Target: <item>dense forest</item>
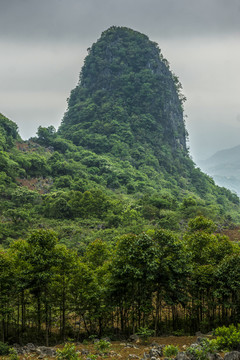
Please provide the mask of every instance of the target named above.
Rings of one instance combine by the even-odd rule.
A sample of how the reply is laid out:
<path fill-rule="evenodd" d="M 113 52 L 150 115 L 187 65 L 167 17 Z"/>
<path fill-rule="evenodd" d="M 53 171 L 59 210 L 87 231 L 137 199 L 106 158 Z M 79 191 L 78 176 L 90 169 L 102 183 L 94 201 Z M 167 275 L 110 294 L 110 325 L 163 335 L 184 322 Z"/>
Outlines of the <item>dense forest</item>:
<path fill-rule="evenodd" d="M 117 242 L 113 244 L 100 239 L 91 242 L 82 256 L 58 242 L 56 234 L 50 230 L 42 229 L 34 231 L 24 240 L 20 239 L 14 242 L 7 251 L 0 251 L 1 274 L 0 279 L 1 293 L 0 298 L 1 332 L 2 340 L 9 340 L 17 342 L 35 341 L 57 342 L 68 337 L 80 340 L 85 336 L 94 335 L 116 337 L 133 333 L 139 328 L 146 327 L 153 329 L 156 335 L 166 333 L 179 334 L 192 333 L 197 330 L 206 331 L 223 323 L 236 322 L 240 320 L 239 295 L 240 268 L 239 245 L 233 243 L 225 236 L 213 233 L 215 229 L 213 221 L 198 217 L 189 222 L 189 226 L 182 239 L 167 229 L 152 230 L 138 235 L 128 234 L 119 237 Z"/>
<path fill-rule="evenodd" d="M 39 128 L 35 137 L 25 141 L 20 138 L 16 124 L 0 113 L 0 321 L 0 335 L 3 341 L 17 342 L 34 341 L 53 343 L 68 337 L 77 338 L 95 334 L 116 336 L 133 333 L 142 327 L 149 327 L 157 334 L 168 333 L 192 333 L 197 330 L 207 331 L 218 325 L 239 321 L 239 245 L 222 234 L 222 230 L 236 226 L 240 221 L 238 196 L 229 190 L 216 186 L 213 180 L 196 167 L 190 157 L 186 144 L 187 135 L 183 115 L 184 97 L 181 84 L 156 44 L 150 41 L 147 36 L 127 28 L 113 27 L 103 33 L 99 40 L 89 49 L 76 88 L 71 92 L 66 113 L 58 130 L 52 126 Z"/>

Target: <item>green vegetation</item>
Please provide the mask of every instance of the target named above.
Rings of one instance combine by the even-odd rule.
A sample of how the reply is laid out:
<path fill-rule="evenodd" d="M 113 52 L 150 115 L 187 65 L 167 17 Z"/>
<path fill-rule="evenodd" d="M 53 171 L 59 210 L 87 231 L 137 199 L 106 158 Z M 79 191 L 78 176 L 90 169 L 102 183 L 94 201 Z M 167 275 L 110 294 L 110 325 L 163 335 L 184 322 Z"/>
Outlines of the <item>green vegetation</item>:
<path fill-rule="evenodd" d="M 190 334 L 203 327 L 207 331 L 217 324 L 223 324 L 229 321 L 240 321 L 235 300 L 239 294 L 240 278 L 236 283 L 235 293 L 227 291 L 239 268 L 239 262 L 231 263 L 232 269 L 228 276 L 229 282 L 222 282 L 221 272 L 224 265 L 233 258 L 239 258 L 240 249 L 238 245 L 231 242 L 225 237 L 209 232 L 209 220 L 196 218 L 195 223 L 201 223 L 203 228 L 193 231 L 192 220 L 182 239 L 168 230 L 152 230 L 138 235 L 130 234 L 120 236 L 115 245 L 99 239 L 89 244 L 81 256 L 76 252 L 59 243 L 56 235 L 53 231 L 44 229 L 33 231 L 26 240 L 20 239 L 12 243 L 9 249 L 0 252 L 0 310 L 1 324 L 0 333 L 2 338 L 20 340 L 44 339 L 47 344 L 55 339 L 77 338 L 81 336 L 89 337 L 92 333 L 101 336 L 105 334 L 130 334 L 135 330 L 143 336 L 148 336 L 155 331 L 155 335 L 160 334 L 167 329 L 172 332 L 182 329 Z M 202 255 L 197 257 L 199 250 L 193 243 L 194 235 L 201 241 Z M 104 341 L 96 344 L 101 347 L 100 351 L 104 351 Z M 234 332 L 229 341 L 236 336 Z M 74 325 L 76 321 L 82 326 Z"/>
<path fill-rule="evenodd" d="M 8 355 L 10 350 L 9 344 L 8 346 L 6 343 L 5 343 L 1 341 L 0 342 L 0 353 L 1 357 L 3 355 Z"/>
<path fill-rule="evenodd" d="M 100 341 L 95 342 L 94 346 L 96 351 L 101 354 L 105 354 L 109 352 L 111 348 L 111 344 L 110 342 L 103 339 L 98 340 Z"/>
<path fill-rule="evenodd" d="M 199 346 L 191 347 L 187 348 L 187 354 L 191 356 L 190 357 L 196 360 L 205 360 L 209 359 L 210 356 L 216 354 L 217 352 L 217 345 L 215 339 L 210 340 L 206 338 L 202 338 L 200 343 Z"/>
<path fill-rule="evenodd" d="M 216 343 L 219 350 L 238 350 L 240 341 L 240 324 L 238 324 L 235 327 L 232 323 L 229 327 L 224 326 L 222 327 L 218 327 L 213 333 L 217 336 Z"/>
<path fill-rule="evenodd" d="M 62 349 L 57 349 L 57 360 L 79 360 L 79 357 L 76 351 L 74 344 L 68 343 L 66 343 Z"/>
<path fill-rule="evenodd" d="M 177 353 L 178 355 L 179 350 L 177 346 L 172 345 L 168 345 L 164 347 L 163 352 L 164 357 L 167 358 L 176 357 Z"/>
<path fill-rule="evenodd" d="M 20 360 L 20 358 L 18 354 L 16 349 L 14 348 L 10 348 L 9 351 L 9 359 L 12 360 Z"/>
<path fill-rule="evenodd" d="M 93 334 L 117 337 L 137 332 L 143 336 L 165 333 L 193 333 L 197 330 L 207 331 L 218 326 L 240 321 L 239 292 L 240 278 L 239 245 L 220 233 L 222 228 L 232 226 L 240 220 L 239 198 L 227 189 L 216 186 L 213 180 L 196 168 L 189 156 L 186 146 L 186 132 L 183 119 L 183 107 L 184 97 L 181 93 L 181 85 L 155 43 L 150 42 L 146 36 L 129 29 L 112 27 L 90 49 L 80 76 L 79 84 L 71 93 L 66 114 L 58 131 L 51 127 L 39 127 L 36 138 L 24 142 L 19 137 L 16 124 L 0 114 L 0 335 L 2 340 L 21 343 L 31 341 L 49 344 L 70 339 L 90 338 Z M 73 348 L 69 344 L 57 357 L 67 359 L 76 356 Z"/>
<path fill-rule="evenodd" d="M 147 344 L 149 340 L 150 336 L 152 336 L 154 333 L 155 332 L 147 327 L 140 327 L 137 332 L 137 334 L 141 339 L 143 343 Z"/>

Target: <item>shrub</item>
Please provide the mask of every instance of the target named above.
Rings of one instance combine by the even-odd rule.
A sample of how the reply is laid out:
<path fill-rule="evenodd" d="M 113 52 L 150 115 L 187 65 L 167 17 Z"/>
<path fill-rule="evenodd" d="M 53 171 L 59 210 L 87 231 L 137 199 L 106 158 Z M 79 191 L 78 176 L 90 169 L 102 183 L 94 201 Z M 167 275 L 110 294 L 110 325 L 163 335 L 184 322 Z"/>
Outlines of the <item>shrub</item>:
<path fill-rule="evenodd" d="M 180 329 L 175 331 L 174 332 L 173 330 L 172 335 L 177 336 L 184 336 L 185 334 L 185 336 L 189 334 L 186 334 L 184 330 L 184 329 Z"/>
<path fill-rule="evenodd" d="M 153 330 L 150 329 L 146 327 L 140 327 L 137 333 L 136 334 L 141 338 L 144 343 L 147 343 L 151 335 L 152 336 L 153 334 Z"/>
<path fill-rule="evenodd" d="M 208 360 L 209 358 L 209 354 L 214 354 L 217 352 L 216 339 L 210 340 L 203 338 L 200 343 L 199 346 L 187 348 L 187 354 L 190 354 L 194 359 L 195 360 Z"/>
<path fill-rule="evenodd" d="M 76 351 L 76 349 L 74 345 L 70 343 L 66 343 L 63 349 L 57 349 L 57 359 L 60 360 L 79 360 L 78 355 Z"/>
<path fill-rule="evenodd" d="M 88 359 L 93 360 L 97 360 L 98 356 L 94 354 L 88 354 Z"/>
<path fill-rule="evenodd" d="M 19 357 L 16 349 L 12 348 L 10 348 L 9 351 L 9 359 L 12 360 L 20 360 L 20 357 Z"/>
<path fill-rule="evenodd" d="M 9 345 L 8 345 L 5 343 L 0 341 L 0 356 L 4 355 L 8 355 L 9 353 L 10 348 Z"/>
<path fill-rule="evenodd" d="M 93 343 L 97 338 L 97 335 L 94 334 L 89 336 L 89 341 L 90 339 Z"/>
<path fill-rule="evenodd" d="M 240 343 L 240 324 L 237 325 L 237 327 L 232 324 L 228 327 L 225 326 L 217 328 L 214 333 L 217 337 L 216 341 L 217 343 L 218 349 L 225 350 L 234 350 L 238 348 Z"/>
<path fill-rule="evenodd" d="M 104 354 L 108 352 L 109 351 L 111 347 L 111 343 L 103 339 L 100 340 L 94 344 L 95 349 L 97 352 L 104 353 Z"/>
<path fill-rule="evenodd" d="M 177 355 L 179 351 L 178 347 L 173 345 L 168 345 L 164 347 L 163 352 L 164 357 L 172 357 Z"/>

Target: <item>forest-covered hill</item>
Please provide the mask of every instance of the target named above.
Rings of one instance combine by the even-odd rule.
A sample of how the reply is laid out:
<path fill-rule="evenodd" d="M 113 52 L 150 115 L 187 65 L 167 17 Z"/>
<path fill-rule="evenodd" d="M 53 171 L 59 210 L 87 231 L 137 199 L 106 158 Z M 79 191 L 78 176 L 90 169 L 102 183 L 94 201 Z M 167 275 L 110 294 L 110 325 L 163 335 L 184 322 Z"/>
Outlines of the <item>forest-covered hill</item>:
<path fill-rule="evenodd" d="M 182 229 L 189 218 L 202 214 L 224 224 L 234 221 L 239 221 L 239 200 L 237 196 L 226 189 L 216 186 L 212 179 L 196 168 L 188 153 L 186 145 L 186 132 L 183 116 L 183 106 L 184 98 L 179 80 L 171 71 L 168 63 L 161 53 L 157 44 L 150 41 L 147 36 L 127 28 L 113 27 L 103 33 L 99 40 L 91 47 L 80 74 L 79 83 L 71 93 L 68 102 L 68 109 L 63 118 L 60 128 L 56 131 L 52 125 L 47 128 L 39 127 L 36 137 L 24 142 L 19 137 L 16 124 L 1 115 L 1 217 L 1 242 L 8 244 L 32 228 L 46 227 L 56 229 L 61 239 L 70 246 L 79 246 L 97 237 L 113 238 L 117 235 L 131 231 L 140 232 L 151 227 L 162 227 L 178 231 Z"/>
<path fill-rule="evenodd" d="M 14 340 L 29 339 L 33 336 L 41 337 L 44 328 L 47 344 L 50 336 L 75 336 L 69 314 L 75 314 L 88 334 L 118 328 L 117 332 L 128 333 L 137 327 L 148 326 L 160 332 L 164 329 L 194 331 L 199 327 L 208 329 L 216 323 L 224 323 L 228 315 L 237 318 L 238 312 L 235 301 L 239 296 L 234 284 L 238 279 L 239 247 L 218 232 L 239 222 L 239 198 L 228 190 L 215 185 L 212 179 L 195 166 L 188 153 L 183 113 L 184 98 L 179 80 L 171 71 L 169 65 L 156 44 L 150 41 L 147 36 L 127 28 L 113 27 L 103 33 L 99 40 L 90 49 L 81 72 L 78 85 L 70 94 L 67 109 L 59 129 L 39 127 L 37 136 L 26 141 L 21 140 L 14 122 L 0 114 L 0 264 L 1 268 L 0 279 L 1 292 L 0 299 L 1 337 Z M 228 276 L 228 268 L 232 268 L 233 282 L 221 281 Z M 162 306 L 170 316 L 162 318 Z"/>

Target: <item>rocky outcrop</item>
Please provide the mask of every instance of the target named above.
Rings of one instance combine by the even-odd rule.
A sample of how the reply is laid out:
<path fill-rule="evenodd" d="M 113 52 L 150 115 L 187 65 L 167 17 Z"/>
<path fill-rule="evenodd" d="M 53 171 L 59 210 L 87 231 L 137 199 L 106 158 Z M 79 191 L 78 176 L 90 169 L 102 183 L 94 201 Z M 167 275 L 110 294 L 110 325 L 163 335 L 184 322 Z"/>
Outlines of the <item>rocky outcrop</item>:
<path fill-rule="evenodd" d="M 229 352 L 224 355 L 224 360 L 240 360 L 240 352 L 238 351 L 231 351 L 233 352 Z"/>
<path fill-rule="evenodd" d="M 28 345 L 23 346 L 17 345 L 19 344 L 14 344 L 13 347 L 16 351 L 18 355 L 34 354 L 39 358 L 37 359 L 42 359 L 46 357 L 55 357 L 56 355 L 56 349 L 51 347 L 41 346 L 37 346 L 31 343 L 26 344 Z"/>
<path fill-rule="evenodd" d="M 181 94 L 181 85 L 177 78 L 170 70 L 168 62 L 163 57 L 157 44 L 149 40 L 147 36 L 131 29 L 123 27 L 111 27 L 103 33 L 99 40 L 90 48 L 80 75 L 79 85 L 72 91 L 68 101 L 68 108 L 58 132 L 61 135 L 79 145 L 98 153 L 112 152 L 117 141 L 127 144 L 130 148 L 137 143 L 153 152 L 160 161 L 165 150 L 164 146 L 169 146 L 170 151 L 187 155 L 186 140 L 186 131 L 183 118 L 182 102 L 184 98 Z"/>

